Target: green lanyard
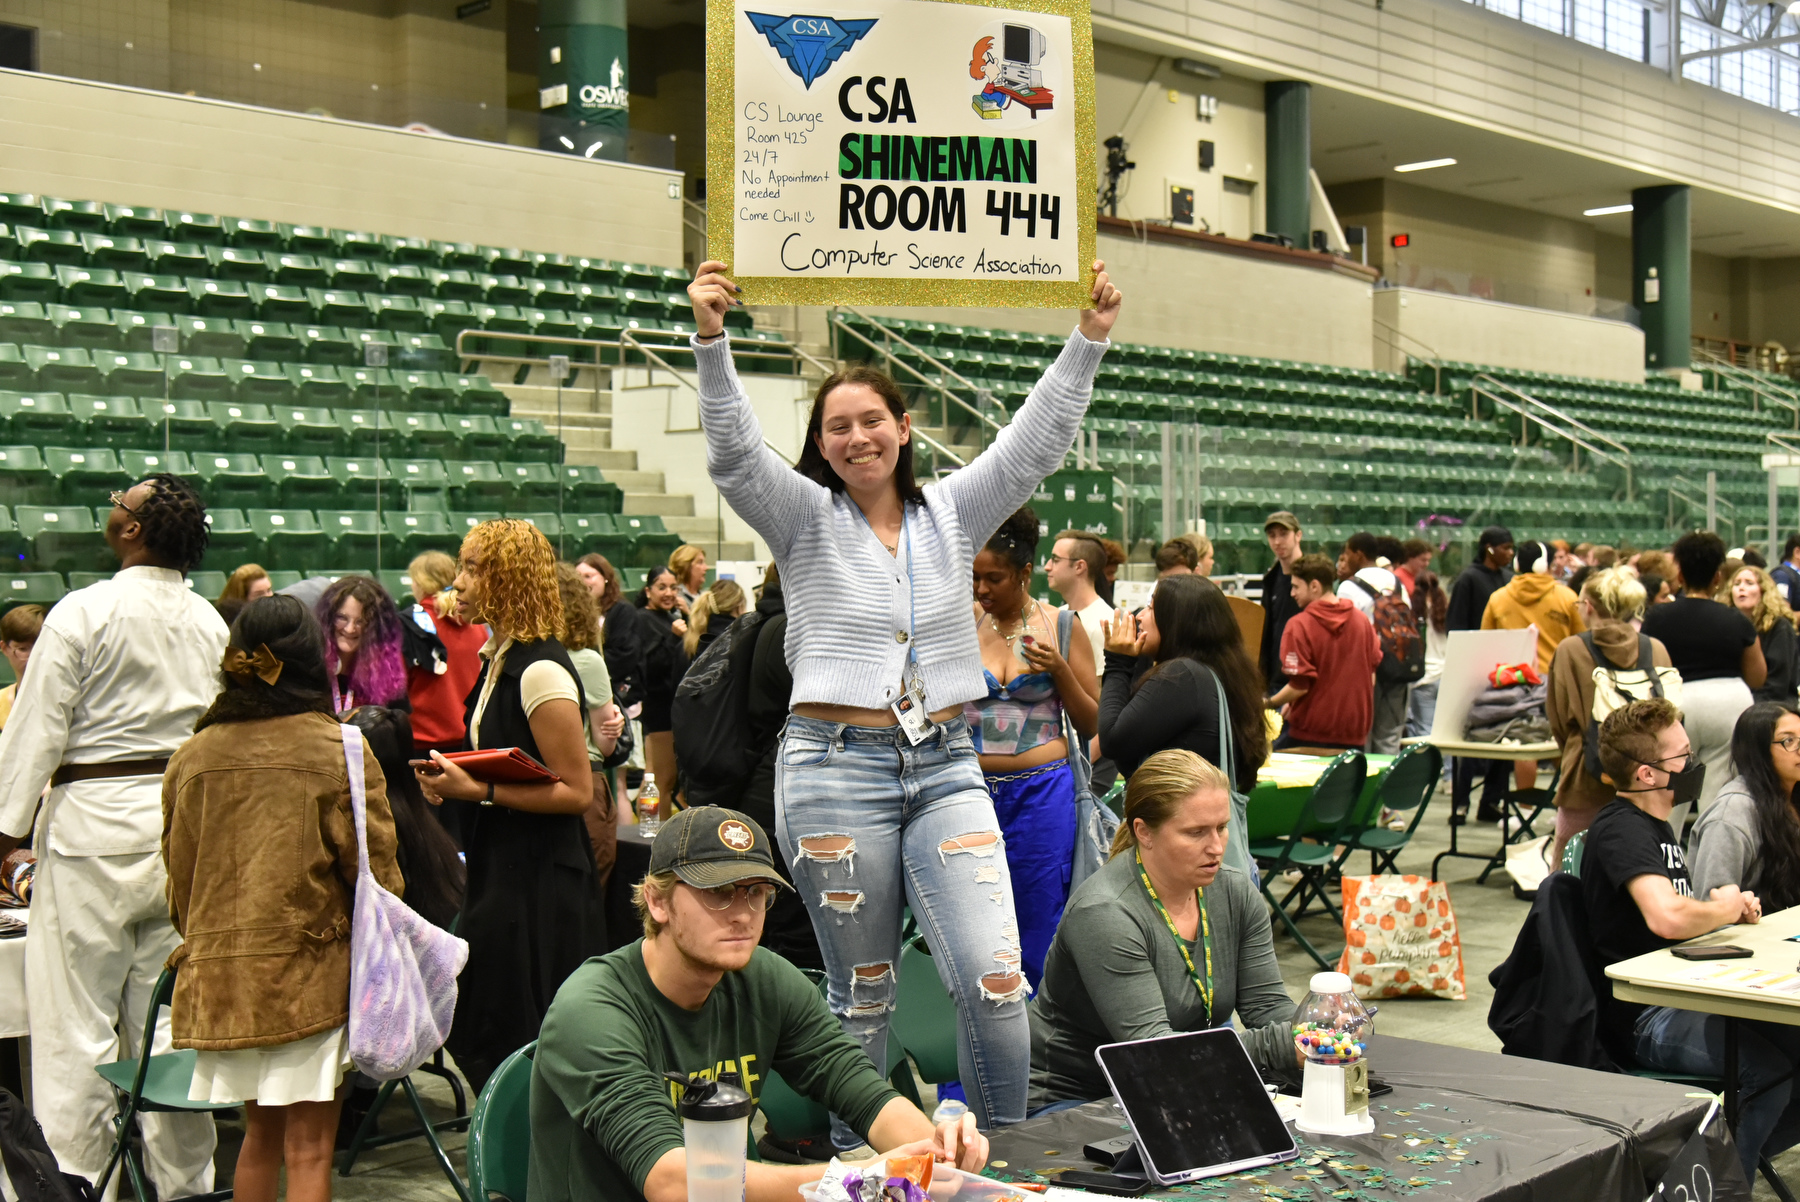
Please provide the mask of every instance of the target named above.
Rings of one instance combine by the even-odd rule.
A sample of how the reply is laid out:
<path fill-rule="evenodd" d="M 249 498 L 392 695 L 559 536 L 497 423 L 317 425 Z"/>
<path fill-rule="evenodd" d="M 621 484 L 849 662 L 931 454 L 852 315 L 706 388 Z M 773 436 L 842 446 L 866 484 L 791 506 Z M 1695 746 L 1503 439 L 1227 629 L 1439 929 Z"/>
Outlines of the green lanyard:
<path fill-rule="evenodd" d="M 1159 897 L 1142 864 L 1141 853 L 1134 851 L 1139 878 L 1149 898 L 1163 919 L 1182 956 L 1191 979 L 1202 998 L 1206 1011 L 1206 1022 L 1210 1025 L 1212 1021 L 1214 996 L 1211 935 L 1203 889 L 1196 889 L 1206 970 L 1203 981 L 1193 959 L 1172 918 Z"/>

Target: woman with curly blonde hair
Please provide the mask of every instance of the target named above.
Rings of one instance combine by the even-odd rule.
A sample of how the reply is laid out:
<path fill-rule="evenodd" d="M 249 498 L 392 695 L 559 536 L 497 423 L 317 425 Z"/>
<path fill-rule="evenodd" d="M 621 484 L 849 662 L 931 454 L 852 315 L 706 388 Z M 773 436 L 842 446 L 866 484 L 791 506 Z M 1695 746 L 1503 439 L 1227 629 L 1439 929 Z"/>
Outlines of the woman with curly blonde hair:
<path fill-rule="evenodd" d="M 491 632 L 480 654 L 485 661 L 466 710 L 467 747 L 482 750 L 519 749 L 545 765 L 560 779 L 545 783 L 496 783 L 480 780 L 433 750 L 430 767 L 416 773 L 428 801 L 472 804 L 472 819 L 467 825 L 467 887 L 458 933 L 471 944 L 448 1047 L 477 1091 L 506 1055 L 536 1038 L 542 1018 L 562 981 L 584 960 L 607 950 L 593 856 L 582 816 L 594 800 L 587 735 L 589 709 L 577 670 L 560 640 L 565 617 L 553 550 L 544 535 L 527 521 L 495 520 L 475 525 L 464 539 L 454 586 L 460 599 Z"/>
<path fill-rule="evenodd" d="M 1779 587 L 1767 570 L 1746 564 L 1738 566 L 1729 575 L 1718 596 L 1721 602 L 1731 605 L 1748 618 L 1757 631 L 1767 667 L 1767 675 L 1762 685 L 1752 690 L 1754 701 L 1795 701 L 1798 671 L 1796 657 L 1800 652 L 1792 613 Z"/>

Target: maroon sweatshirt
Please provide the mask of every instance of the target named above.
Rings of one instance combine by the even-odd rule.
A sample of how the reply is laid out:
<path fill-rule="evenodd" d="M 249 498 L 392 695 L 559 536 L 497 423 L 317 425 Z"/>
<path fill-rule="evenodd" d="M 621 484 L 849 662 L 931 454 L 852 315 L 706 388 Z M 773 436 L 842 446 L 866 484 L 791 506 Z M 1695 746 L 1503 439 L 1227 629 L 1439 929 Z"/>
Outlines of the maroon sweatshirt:
<path fill-rule="evenodd" d="M 1325 597 L 1309 605 L 1288 622 L 1282 638 L 1282 670 L 1291 682 L 1311 690 L 1290 706 L 1285 731 L 1297 743 L 1357 746 L 1366 742 L 1373 719 L 1373 692 L 1371 676 L 1382 659 L 1379 639 L 1370 620 L 1346 599 Z"/>

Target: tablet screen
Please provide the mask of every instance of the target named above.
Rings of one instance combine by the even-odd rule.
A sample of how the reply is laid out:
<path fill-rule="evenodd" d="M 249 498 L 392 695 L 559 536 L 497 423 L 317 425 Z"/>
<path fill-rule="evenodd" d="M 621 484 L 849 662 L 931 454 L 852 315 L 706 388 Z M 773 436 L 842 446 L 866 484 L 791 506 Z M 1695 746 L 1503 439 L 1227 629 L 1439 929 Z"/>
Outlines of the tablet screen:
<path fill-rule="evenodd" d="M 1097 1049 L 1097 1056 L 1157 1176 L 1167 1179 L 1204 1170 L 1252 1162 L 1267 1163 L 1296 1153 L 1296 1145 L 1235 1032 L 1227 1027 L 1128 1043 L 1106 1045 Z"/>

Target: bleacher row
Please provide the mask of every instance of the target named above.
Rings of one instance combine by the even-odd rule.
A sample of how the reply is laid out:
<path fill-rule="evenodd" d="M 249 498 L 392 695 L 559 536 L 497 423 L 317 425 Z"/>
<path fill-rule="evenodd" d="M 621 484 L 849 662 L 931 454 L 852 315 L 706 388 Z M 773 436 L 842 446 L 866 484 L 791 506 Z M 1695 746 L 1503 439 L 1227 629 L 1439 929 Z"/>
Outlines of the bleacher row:
<path fill-rule="evenodd" d="M 440 550 L 455 555 L 468 528 L 481 521 L 504 516 L 499 512 L 377 511 L 371 508 L 347 510 L 240 508 L 212 503 L 208 492 L 211 539 L 202 569 L 226 573 L 245 562 L 308 575 L 338 575 L 347 570 L 372 571 L 401 566 L 424 550 Z M 118 567 L 103 537 L 111 507 L 17 505 L 0 509 L 0 560 L 22 574 L 109 573 Z M 681 540 L 655 515 L 586 514 L 571 512 L 511 512 L 539 527 L 568 560 L 596 551 L 621 567 L 644 568 L 664 562 Z M 0 595 L 0 603 L 37 598 Z"/>

